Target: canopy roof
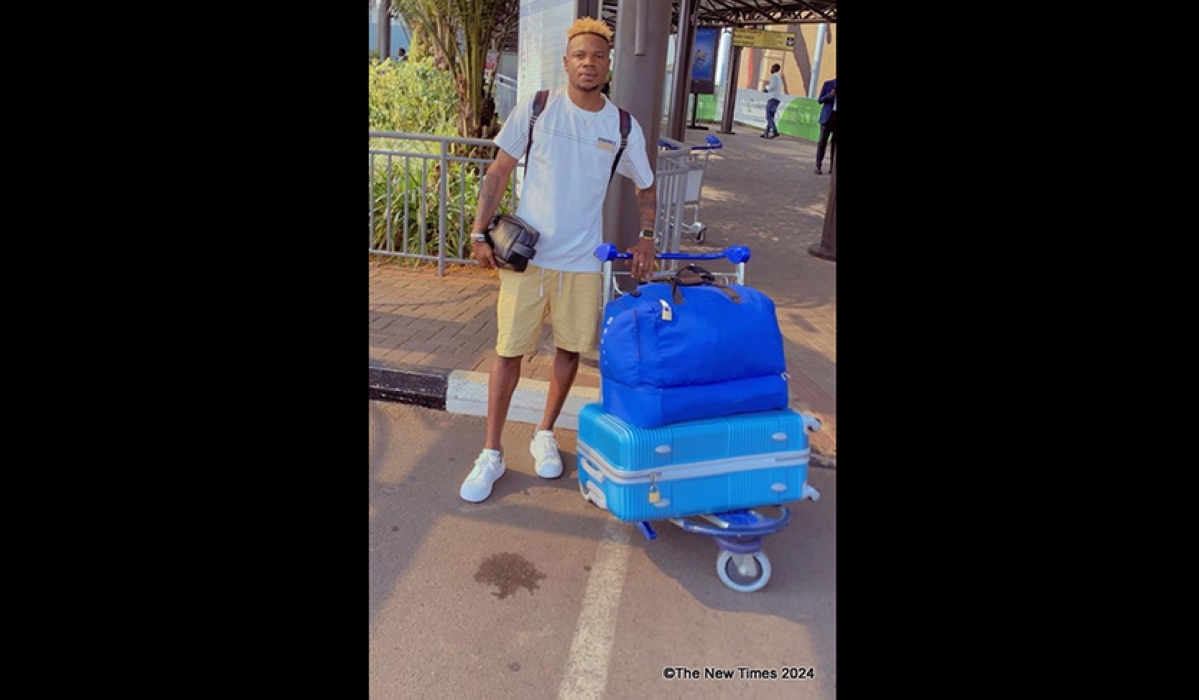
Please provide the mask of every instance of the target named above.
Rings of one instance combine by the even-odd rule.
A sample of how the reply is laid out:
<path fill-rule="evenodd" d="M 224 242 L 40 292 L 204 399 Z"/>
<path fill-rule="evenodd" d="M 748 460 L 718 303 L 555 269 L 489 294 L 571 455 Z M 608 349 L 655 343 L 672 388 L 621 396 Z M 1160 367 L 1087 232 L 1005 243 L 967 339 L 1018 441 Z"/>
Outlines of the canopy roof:
<path fill-rule="evenodd" d="M 697 22 L 700 26 L 793 24 L 810 23 L 836 23 L 836 0 L 699 0 L 696 10 Z M 604 0 L 603 7 L 604 20 L 614 28 L 618 0 Z M 672 2 L 672 26 L 676 26 L 679 8 L 679 2 Z"/>
<path fill-rule="evenodd" d="M 698 26 L 731 26 L 836 23 L 836 0 L 699 0 L 696 12 Z M 604 0 L 602 8 L 603 20 L 615 31 L 618 0 Z M 514 22 L 504 42 L 504 50 L 515 51 L 518 43 L 518 25 Z M 677 31 L 679 2 L 672 2 L 672 31 Z"/>

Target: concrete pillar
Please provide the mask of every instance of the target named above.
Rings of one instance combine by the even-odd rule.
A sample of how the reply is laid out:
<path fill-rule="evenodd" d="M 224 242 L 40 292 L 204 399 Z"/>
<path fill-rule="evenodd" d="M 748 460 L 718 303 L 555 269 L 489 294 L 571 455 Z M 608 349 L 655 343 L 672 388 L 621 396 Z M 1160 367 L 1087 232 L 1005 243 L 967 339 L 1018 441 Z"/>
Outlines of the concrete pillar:
<path fill-rule="evenodd" d="M 759 91 L 763 88 L 760 84 L 759 76 L 761 65 L 762 50 L 754 47 L 746 47 L 747 71 L 747 78 L 745 87 L 755 91 Z"/>
<path fill-rule="evenodd" d="M 619 0 L 617 21 L 611 101 L 627 111 L 638 121 L 644 132 L 646 150 L 650 165 L 656 171 L 658 141 L 661 131 L 662 98 L 664 87 L 667 47 L 671 21 L 671 3 L 658 0 Z M 635 243 L 640 229 L 635 189 L 631 180 L 619 175 L 613 178 L 604 207 L 604 241 L 615 244 L 622 253 Z M 641 9 L 643 19 L 642 34 L 638 41 L 637 32 L 639 3 L 644 3 Z M 643 48 L 643 55 L 636 55 L 638 47 Z"/>
<path fill-rule="evenodd" d="M 828 27 L 828 23 L 821 23 L 818 28 L 811 75 L 811 79 L 809 83 L 808 97 L 815 100 L 818 96 L 818 89 L 821 84 L 819 77 L 821 60 L 826 40 Z"/>
<path fill-rule="evenodd" d="M 688 97 L 690 87 L 691 59 L 693 30 L 697 0 L 680 0 L 673 72 L 673 78 L 670 109 L 668 115 L 667 135 L 671 138 L 680 141 L 685 141 L 685 126 Z"/>
<path fill-rule="evenodd" d="M 830 182 L 826 212 L 822 233 L 822 239 L 819 245 L 809 246 L 809 253 L 814 256 L 836 262 L 836 173 L 840 168 L 835 166 L 835 151 L 829 161 L 830 175 Z"/>
<path fill-rule="evenodd" d="M 391 54 L 391 31 L 390 0 L 381 0 L 379 5 L 378 24 L 378 47 L 380 58 L 384 60 L 388 59 Z"/>
<path fill-rule="evenodd" d="M 721 126 L 719 133 L 728 134 L 735 134 L 733 129 L 734 114 L 739 80 L 740 59 L 743 46 L 732 46 L 731 66 L 724 85 L 725 95 Z"/>
<path fill-rule="evenodd" d="M 602 0 L 576 0 L 576 4 L 577 12 L 576 17 L 590 17 L 602 21 Z"/>

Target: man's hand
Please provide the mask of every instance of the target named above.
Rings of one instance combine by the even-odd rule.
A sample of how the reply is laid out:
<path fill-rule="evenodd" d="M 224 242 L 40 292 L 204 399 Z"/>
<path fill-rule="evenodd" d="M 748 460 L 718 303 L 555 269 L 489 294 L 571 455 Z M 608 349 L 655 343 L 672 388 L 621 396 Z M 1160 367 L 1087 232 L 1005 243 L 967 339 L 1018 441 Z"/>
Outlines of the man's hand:
<path fill-rule="evenodd" d="M 640 239 L 625 251 L 633 255 L 630 269 L 632 276 L 638 279 L 645 279 L 651 276 L 654 270 L 655 252 L 653 240 L 649 239 Z"/>
<path fill-rule="evenodd" d="M 498 207 L 510 175 L 517 163 L 514 157 L 499 148 L 495 160 L 488 168 L 481 185 L 476 214 L 472 228 L 468 229 L 471 233 L 484 231 L 490 223 Z M 484 242 L 472 242 L 473 255 L 483 269 L 493 269 L 498 267 L 491 246 Z M 465 222 L 462 228 L 467 229 Z"/>
<path fill-rule="evenodd" d="M 473 254 L 475 258 L 483 269 L 494 269 L 498 267 L 497 263 L 495 259 L 492 247 L 483 240 L 478 242 L 472 242 Z"/>

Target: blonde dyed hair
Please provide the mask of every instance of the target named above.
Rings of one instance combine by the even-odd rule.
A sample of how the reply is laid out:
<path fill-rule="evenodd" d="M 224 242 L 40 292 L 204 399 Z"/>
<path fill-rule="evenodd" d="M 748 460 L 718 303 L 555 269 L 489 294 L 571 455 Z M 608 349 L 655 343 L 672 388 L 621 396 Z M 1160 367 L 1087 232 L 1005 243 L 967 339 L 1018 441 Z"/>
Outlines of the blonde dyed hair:
<path fill-rule="evenodd" d="M 587 17 L 577 19 L 568 29 L 567 32 L 568 42 L 580 34 L 594 34 L 605 38 L 610 45 L 613 39 L 613 33 L 603 21 Z"/>

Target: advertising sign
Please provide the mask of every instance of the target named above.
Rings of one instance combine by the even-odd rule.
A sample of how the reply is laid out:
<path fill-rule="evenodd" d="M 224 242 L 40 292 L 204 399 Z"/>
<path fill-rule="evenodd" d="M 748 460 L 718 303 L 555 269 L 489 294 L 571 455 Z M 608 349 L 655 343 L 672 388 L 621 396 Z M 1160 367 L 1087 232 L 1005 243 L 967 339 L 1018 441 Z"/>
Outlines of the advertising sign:
<path fill-rule="evenodd" d="M 713 94 L 715 86 L 715 69 L 719 28 L 713 27 L 698 27 L 695 34 L 691 76 L 692 77 L 690 90 L 691 94 Z"/>

